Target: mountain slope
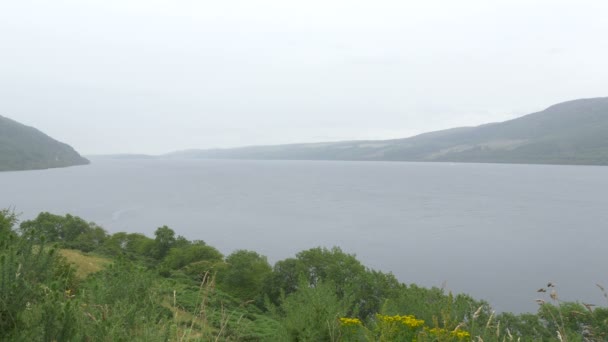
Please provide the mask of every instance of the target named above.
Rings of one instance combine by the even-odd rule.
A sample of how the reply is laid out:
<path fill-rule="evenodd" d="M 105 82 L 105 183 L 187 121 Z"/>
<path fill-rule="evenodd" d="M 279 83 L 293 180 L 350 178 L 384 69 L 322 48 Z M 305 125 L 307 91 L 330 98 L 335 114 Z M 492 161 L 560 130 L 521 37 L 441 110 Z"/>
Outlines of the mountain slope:
<path fill-rule="evenodd" d="M 28 126 L 23 125 L 6 117 L 0 116 L 0 171 L 17 170 L 43 169 L 87 164 L 90 162 L 78 154 L 73 148 L 68 145 L 55 140 L 36 129 Z"/>
<path fill-rule="evenodd" d="M 463 127 L 422 134 L 411 138 L 376 141 L 365 141 L 249 147 L 233 149 L 195 150 L 176 152 L 166 156 L 171 157 L 196 158 L 267 159 L 355 160 L 423 161 L 480 162 L 507 163 L 560 164 L 583 164 L 608 165 L 608 97 L 569 101 L 552 106 L 545 110 L 508 121 L 483 125 L 476 127 Z"/>

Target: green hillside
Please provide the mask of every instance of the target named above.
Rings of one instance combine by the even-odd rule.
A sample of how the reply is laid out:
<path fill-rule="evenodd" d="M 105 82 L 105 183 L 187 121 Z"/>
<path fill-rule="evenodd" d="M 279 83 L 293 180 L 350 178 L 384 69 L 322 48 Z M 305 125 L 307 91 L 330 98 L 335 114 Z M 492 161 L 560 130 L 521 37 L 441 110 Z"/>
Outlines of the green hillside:
<path fill-rule="evenodd" d="M 171 153 L 168 157 L 195 158 L 270 159 L 349 160 L 424 161 L 550 164 L 575 164 L 608 165 L 608 97 L 570 101 L 552 106 L 542 111 L 504 122 L 488 124 L 475 127 L 464 127 L 422 134 L 411 138 L 374 141 L 360 141 L 251 147 L 232 149 L 194 150 Z"/>
<path fill-rule="evenodd" d="M 90 162 L 78 154 L 73 148 L 68 145 L 55 140 L 46 135 L 35 128 L 26 126 L 5 117 L 0 116 L 0 171 L 43 169 L 87 164 Z"/>

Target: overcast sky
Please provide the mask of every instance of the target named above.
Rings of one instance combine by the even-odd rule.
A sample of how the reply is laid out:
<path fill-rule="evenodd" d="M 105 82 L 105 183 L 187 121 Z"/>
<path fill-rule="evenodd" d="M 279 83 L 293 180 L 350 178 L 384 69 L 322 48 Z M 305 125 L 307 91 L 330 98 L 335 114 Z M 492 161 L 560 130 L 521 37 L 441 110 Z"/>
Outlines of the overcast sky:
<path fill-rule="evenodd" d="M 510 0 L 453 1 L 359 0 L 242 0 L 0 0 L 0 114 L 36 127 L 57 139 L 68 143 L 84 154 L 123 153 L 161 153 L 182 149 L 304 142 L 405 137 L 432 130 L 506 120 L 570 99 L 608 96 L 608 1 Z"/>

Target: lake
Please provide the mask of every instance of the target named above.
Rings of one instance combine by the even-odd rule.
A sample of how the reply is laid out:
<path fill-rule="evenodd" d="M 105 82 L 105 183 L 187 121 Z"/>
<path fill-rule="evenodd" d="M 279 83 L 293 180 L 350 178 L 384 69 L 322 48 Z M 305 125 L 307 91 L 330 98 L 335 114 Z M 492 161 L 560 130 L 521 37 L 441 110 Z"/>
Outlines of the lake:
<path fill-rule="evenodd" d="M 93 159 L 93 165 L 52 170 L 0 173 L 0 208 L 11 207 L 22 213 L 21 219 L 29 219 L 44 211 L 60 214 L 70 213 L 99 224 L 110 232 L 141 232 L 151 236 L 157 227 L 167 225 L 188 239 L 201 239 L 227 254 L 236 249 L 250 249 L 267 256 L 271 262 L 294 256 L 299 251 L 318 246 L 339 246 L 346 252 L 355 254 L 366 266 L 394 273 L 400 281 L 426 286 L 435 286 L 489 301 L 497 311 L 536 311 L 535 299 L 543 297 L 535 291 L 550 281 L 557 283 L 561 299 L 608 305 L 595 284 L 608 285 L 608 167 L 576 166 L 376 162 L 184 160 L 115 160 Z"/>

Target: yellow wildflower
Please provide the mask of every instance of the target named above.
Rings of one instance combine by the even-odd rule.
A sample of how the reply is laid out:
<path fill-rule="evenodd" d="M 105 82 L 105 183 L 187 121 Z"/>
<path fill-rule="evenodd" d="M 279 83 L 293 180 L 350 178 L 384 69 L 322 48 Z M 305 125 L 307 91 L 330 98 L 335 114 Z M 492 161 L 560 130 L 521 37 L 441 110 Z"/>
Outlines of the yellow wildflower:
<path fill-rule="evenodd" d="M 457 329 L 451 333 L 453 336 L 459 339 L 467 339 L 471 336 L 469 332 L 463 330 Z"/>
<path fill-rule="evenodd" d="M 350 318 L 344 317 L 339 319 L 342 325 L 347 326 L 358 326 L 362 325 L 362 322 L 357 318 Z"/>
<path fill-rule="evenodd" d="M 412 315 L 403 315 L 405 316 L 396 315 L 392 316 L 377 314 L 377 318 L 381 321 L 385 323 L 389 323 L 398 322 L 411 328 L 416 328 L 420 326 L 424 325 L 424 321 L 417 319 Z"/>

